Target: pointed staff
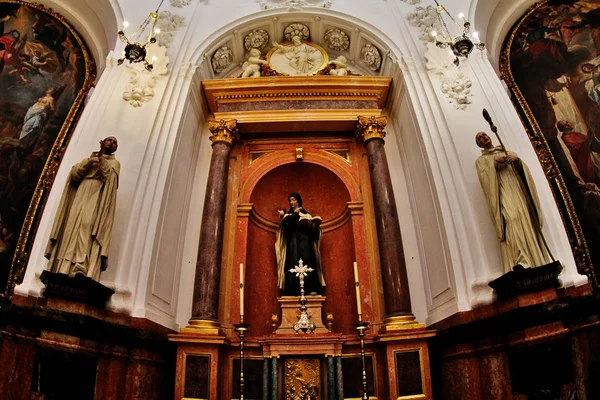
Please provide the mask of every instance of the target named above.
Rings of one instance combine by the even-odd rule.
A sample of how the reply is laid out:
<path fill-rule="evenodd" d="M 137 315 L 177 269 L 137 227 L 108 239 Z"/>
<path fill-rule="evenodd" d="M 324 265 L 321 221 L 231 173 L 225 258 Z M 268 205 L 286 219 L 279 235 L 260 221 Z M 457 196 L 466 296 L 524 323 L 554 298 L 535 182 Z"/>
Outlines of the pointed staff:
<path fill-rule="evenodd" d="M 497 127 L 494 124 L 490 115 L 484 107 L 481 113 L 490 126 L 490 128 L 495 135 L 499 142 L 502 148 L 506 155 L 508 155 L 508 152 L 498 133 Z M 543 243 L 549 255 L 553 262 L 556 261 L 551 252 L 541 228 L 537 214 L 532 210 L 531 214 L 535 221 L 535 225 L 541 237 Z M 522 180 L 521 174 L 517 174 L 523 193 L 526 194 L 527 192 L 524 182 Z"/>

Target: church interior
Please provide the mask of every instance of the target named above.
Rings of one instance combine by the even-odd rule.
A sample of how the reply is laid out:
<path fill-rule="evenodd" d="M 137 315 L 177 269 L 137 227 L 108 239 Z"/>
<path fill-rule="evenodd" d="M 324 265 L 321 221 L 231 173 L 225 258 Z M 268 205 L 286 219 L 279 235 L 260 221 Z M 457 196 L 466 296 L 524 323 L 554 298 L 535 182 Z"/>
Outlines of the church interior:
<path fill-rule="evenodd" d="M 600 0 L 55 0 L 0 0 L 0 400 L 230 400 L 444 399 L 449 400 L 600 400 L 600 64 Z"/>

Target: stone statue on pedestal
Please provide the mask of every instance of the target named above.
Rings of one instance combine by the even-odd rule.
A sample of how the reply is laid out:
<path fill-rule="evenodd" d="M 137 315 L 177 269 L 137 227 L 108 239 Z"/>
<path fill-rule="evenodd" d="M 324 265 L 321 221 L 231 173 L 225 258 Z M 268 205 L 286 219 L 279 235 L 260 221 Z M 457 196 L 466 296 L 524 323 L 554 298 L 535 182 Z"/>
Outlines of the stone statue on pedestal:
<path fill-rule="evenodd" d="M 100 142 L 100 150 L 73 166 L 69 174 L 44 256 L 49 260 L 48 270 L 52 272 L 66 274 L 72 277 L 77 274 L 88 277 L 96 281 L 100 281 L 100 272 L 106 269 L 110 241 L 115 212 L 120 163 L 114 155 L 119 143 L 115 137 L 110 136 Z"/>
<path fill-rule="evenodd" d="M 325 283 L 322 273 L 319 247 L 322 234 L 320 228 L 321 218 L 312 216 L 302 207 L 302 199 L 299 193 L 293 193 L 288 196 L 289 210 L 278 210 L 281 221 L 276 237 L 276 253 L 278 269 L 278 287 L 283 290 L 284 296 L 300 296 L 300 282 L 289 270 L 298 265 L 300 259 L 309 267 L 314 269 L 315 273 L 310 274 L 304 281 L 305 290 L 307 294 L 322 294 Z"/>
<path fill-rule="evenodd" d="M 509 272 L 515 266 L 519 265 L 525 268 L 542 266 L 550 262 L 542 234 L 542 215 L 538 197 L 532 177 L 527 166 L 515 153 L 505 150 L 503 146 L 494 147 L 490 138 L 485 132 L 479 132 L 476 136 L 476 143 L 482 150 L 482 155 L 475 161 L 478 175 L 501 247 L 502 263 L 505 272 Z"/>

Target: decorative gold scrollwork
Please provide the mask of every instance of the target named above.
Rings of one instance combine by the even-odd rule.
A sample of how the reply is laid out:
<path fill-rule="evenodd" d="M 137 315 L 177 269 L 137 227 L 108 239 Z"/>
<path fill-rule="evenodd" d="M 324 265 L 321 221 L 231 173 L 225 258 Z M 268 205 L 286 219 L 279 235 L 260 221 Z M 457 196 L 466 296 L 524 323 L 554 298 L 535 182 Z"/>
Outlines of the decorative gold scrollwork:
<path fill-rule="evenodd" d="M 365 145 L 368 140 L 377 138 L 384 139 L 387 133 L 384 130 L 387 123 L 387 117 L 383 116 L 358 116 L 358 122 L 356 134 L 358 139 Z"/>
<path fill-rule="evenodd" d="M 208 127 L 212 134 L 210 139 L 213 144 L 219 142 L 224 142 L 230 145 L 232 144 L 234 140 L 239 138 L 236 119 L 230 119 L 226 120 L 220 119 L 222 120 L 208 120 Z"/>

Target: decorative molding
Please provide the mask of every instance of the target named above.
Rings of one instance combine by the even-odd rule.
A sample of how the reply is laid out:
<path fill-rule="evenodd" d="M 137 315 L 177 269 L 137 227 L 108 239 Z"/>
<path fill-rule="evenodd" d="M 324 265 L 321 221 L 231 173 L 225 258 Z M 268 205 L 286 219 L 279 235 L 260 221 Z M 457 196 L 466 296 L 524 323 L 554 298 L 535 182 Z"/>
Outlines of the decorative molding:
<path fill-rule="evenodd" d="M 189 5 L 190 3 L 191 5 L 192 0 L 169 0 L 170 4 L 174 7 L 181 8 Z"/>
<path fill-rule="evenodd" d="M 284 32 L 284 36 L 287 40 L 291 42 L 293 38 L 298 36 L 304 41 L 308 40 L 310 36 L 310 32 L 309 28 L 305 25 L 301 23 L 292 23 L 285 28 Z"/>
<path fill-rule="evenodd" d="M 239 137 L 238 132 L 236 119 L 223 119 L 219 120 L 208 120 L 208 126 L 211 133 L 210 139 L 213 144 L 217 142 L 223 142 L 231 145 L 235 139 Z"/>
<path fill-rule="evenodd" d="M 249 51 L 254 48 L 259 49 L 259 50 L 265 47 L 269 42 L 269 35 L 267 31 L 260 29 L 255 29 L 246 35 L 244 39 L 244 45 L 247 51 Z"/>
<path fill-rule="evenodd" d="M 166 54 L 166 48 L 157 44 L 153 44 L 147 47 L 147 57 L 151 59 L 156 56 L 156 60 L 152 63 L 153 67 L 152 71 L 148 71 L 142 63 L 129 63 L 126 68 L 131 74 L 130 80 L 126 89 L 123 93 L 122 98 L 134 107 L 141 107 L 143 104 L 152 100 L 155 94 L 154 89 L 157 83 L 157 80 L 168 74 L 168 67 L 169 59 Z"/>
<path fill-rule="evenodd" d="M 227 46 L 222 46 L 216 50 L 212 57 L 211 62 L 213 70 L 217 74 L 223 71 L 230 65 L 233 58 L 233 53 L 231 49 Z"/>
<path fill-rule="evenodd" d="M 425 57 L 427 61 L 426 68 L 434 74 L 438 75 L 441 82 L 440 89 L 446 96 L 448 100 L 456 109 L 464 110 L 471 102 L 470 98 L 474 95 L 471 92 L 472 83 L 471 79 L 464 74 L 458 66 L 454 65 L 454 56 L 450 55 L 447 50 L 441 49 L 436 46 L 432 43 L 428 43 Z"/>
<path fill-rule="evenodd" d="M 434 38 L 431 35 L 431 31 L 436 31 L 441 32 L 443 29 L 440 22 L 436 8 L 433 6 L 421 7 L 423 6 L 417 6 L 414 13 L 407 14 L 407 19 L 410 25 L 419 29 L 420 31 L 419 39 L 424 42 L 433 42 Z"/>
<path fill-rule="evenodd" d="M 345 51 L 349 48 L 350 40 L 348 36 L 345 32 L 340 29 L 336 28 L 331 28 L 325 32 L 324 39 L 325 42 L 330 49 L 336 51 Z"/>
<path fill-rule="evenodd" d="M 160 45 L 168 48 L 173 42 L 178 30 L 186 25 L 185 21 L 185 17 L 177 14 L 173 14 L 168 11 L 160 11 L 158 19 L 156 25 L 156 27 L 160 29 L 160 33 L 156 36 L 157 42 Z"/>
<path fill-rule="evenodd" d="M 288 9 L 302 9 L 302 7 L 313 7 L 330 8 L 333 0 L 256 0 L 262 9 L 266 9 L 281 8 L 288 7 Z"/>
<path fill-rule="evenodd" d="M 372 115 L 370 116 L 358 116 L 358 123 L 356 133 L 357 138 L 364 144 L 371 139 L 385 139 L 386 133 L 384 130 L 387 123 L 387 116 L 376 116 Z"/>
<path fill-rule="evenodd" d="M 380 70 L 382 60 L 380 52 L 373 44 L 368 43 L 362 48 L 361 52 L 364 62 L 368 68 L 374 71 Z"/>

